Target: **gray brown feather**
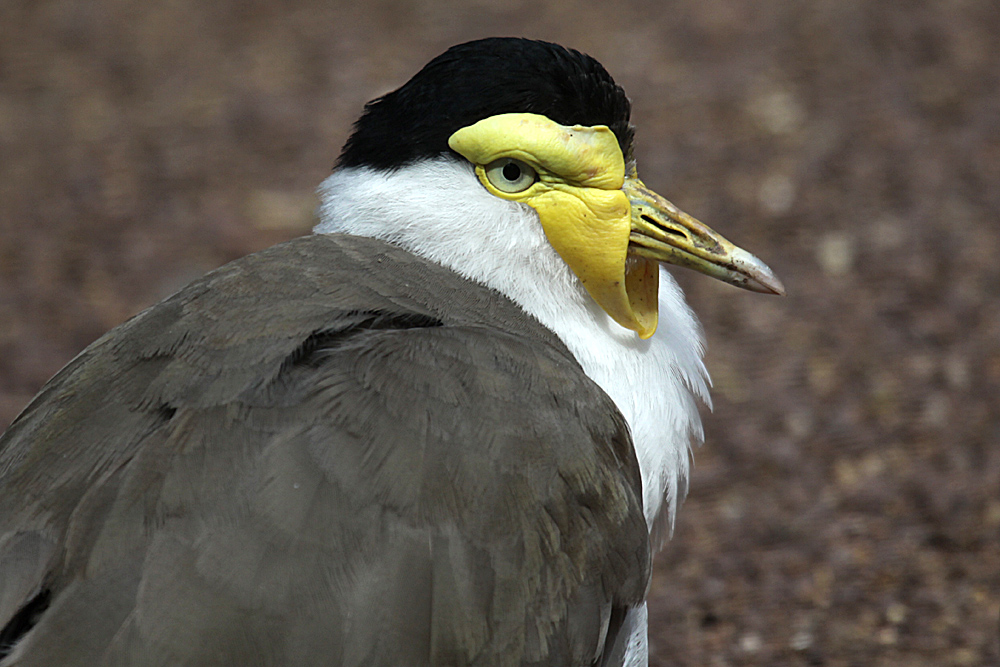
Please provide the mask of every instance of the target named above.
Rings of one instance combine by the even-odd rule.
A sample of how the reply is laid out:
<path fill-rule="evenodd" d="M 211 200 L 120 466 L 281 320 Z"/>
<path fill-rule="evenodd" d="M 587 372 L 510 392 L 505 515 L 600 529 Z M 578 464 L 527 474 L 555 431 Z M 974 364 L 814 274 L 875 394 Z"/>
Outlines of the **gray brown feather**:
<path fill-rule="evenodd" d="M 645 597 L 650 557 L 637 464 L 623 418 L 555 336 L 500 295 L 388 244 L 362 238 L 316 236 L 299 239 L 228 264 L 102 337 L 55 376 L 0 440 L 0 627 L 10 627 L 3 665 L 585 665 L 599 661 L 609 622 Z"/>

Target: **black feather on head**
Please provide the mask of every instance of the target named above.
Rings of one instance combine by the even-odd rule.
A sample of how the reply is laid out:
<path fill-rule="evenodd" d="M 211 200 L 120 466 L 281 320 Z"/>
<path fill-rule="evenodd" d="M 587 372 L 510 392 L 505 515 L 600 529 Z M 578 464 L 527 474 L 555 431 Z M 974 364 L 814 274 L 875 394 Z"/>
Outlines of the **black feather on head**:
<path fill-rule="evenodd" d="M 587 55 L 552 43 L 516 38 L 488 38 L 455 46 L 433 60 L 401 87 L 367 104 L 339 158 L 337 167 L 398 168 L 416 161 L 449 153 L 448 139 L 457 130 L 494 115 L 505 113 L 532 113 L 542 115 L 562 125 L 606 125 L 615 133 L 626 160 L 631 158 L 633 129 L 629 122 L 631 106 L 626 94 L 599 62 Z"/>

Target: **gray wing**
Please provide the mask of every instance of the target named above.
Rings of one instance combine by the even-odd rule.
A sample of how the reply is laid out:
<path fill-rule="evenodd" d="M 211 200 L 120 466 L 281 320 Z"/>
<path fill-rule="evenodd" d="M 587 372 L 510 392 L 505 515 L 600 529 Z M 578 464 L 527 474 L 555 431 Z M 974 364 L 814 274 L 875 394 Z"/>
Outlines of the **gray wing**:
<path fill-rule="evenodd" d="M 579 665 L 594 664 L 615 644 L 626 609 L 641 603 L 648 582 L 649 556 L 637 466 L 626 426 L 617 410 L 556 339 L 507 300 L 393 247 L 364 239 L 309 237 L 229 264 L 106 335 L 55 376 L 0 440 L 0 652 L 2 665 Z"/>

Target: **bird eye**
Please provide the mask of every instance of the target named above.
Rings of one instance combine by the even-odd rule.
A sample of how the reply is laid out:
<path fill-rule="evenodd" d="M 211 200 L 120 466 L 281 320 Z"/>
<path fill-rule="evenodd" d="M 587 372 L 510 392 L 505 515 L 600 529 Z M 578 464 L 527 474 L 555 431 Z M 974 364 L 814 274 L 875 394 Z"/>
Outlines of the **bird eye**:
<path fill-rule="evenodd" d="M 511 158 L 502 158 L 494 161 L 485 167 L 486 177 L 492 185 L 502 192 L 507 193 L 517 193 L 525 191 L 538 180 L 536 171 L 525 162 Z"/>

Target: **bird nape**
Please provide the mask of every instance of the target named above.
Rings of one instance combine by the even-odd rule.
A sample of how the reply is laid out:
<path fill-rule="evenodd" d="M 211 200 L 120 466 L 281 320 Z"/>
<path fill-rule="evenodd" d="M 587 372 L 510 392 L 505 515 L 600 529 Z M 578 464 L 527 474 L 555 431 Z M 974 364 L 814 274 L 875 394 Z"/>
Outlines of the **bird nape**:
<path fill-rule="evenodd" d="M 642 185 L 633 158 L 629 100 L 598 61 L 558 45 L 520 39 L 488 39 L 455 46 L 431 62 L 402 87 L 368 104 L 322 188 L 317 232 L 225 265 L 101 337 L 50 380 L 0 440 L 0 666 L 182 665 L 642 665 L 647 659 L 645 599 L 653 551 L 668 532 L 686 486 L 690 443 L 702 437 L 697 403 L 708 399 L 700 329 L 664 263 L 685 266 L 750 290 L 782 294 L 782 285 L 764 264 Z"/>

